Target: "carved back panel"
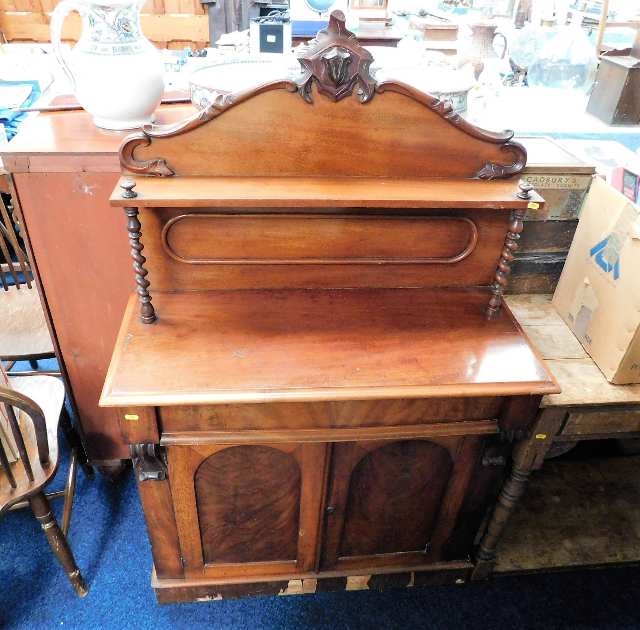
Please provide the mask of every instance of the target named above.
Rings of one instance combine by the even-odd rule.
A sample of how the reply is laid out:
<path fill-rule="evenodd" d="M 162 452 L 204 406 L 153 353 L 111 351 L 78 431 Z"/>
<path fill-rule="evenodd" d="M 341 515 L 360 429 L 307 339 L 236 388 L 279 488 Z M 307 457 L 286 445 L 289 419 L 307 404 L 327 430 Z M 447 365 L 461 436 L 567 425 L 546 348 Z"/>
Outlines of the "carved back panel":
<path fill-rule="evenodd" d="M 121 150 L 121 162 L 125 172 L 157 176 L 340 176 L 493 178 L 510 176 L 520 172 L 526 164 L 526 152 L 522 146 L 512 141 L 513 132 L 493 133 L 474 127 L 452 111 L 451 105 L 400 82 L 390 81 L 377 84 L 368 71 L 373 58 L 344 26 L 344 16 L 338 10 L 332 14 L 327 32 L 322 31 L 300 55 L 302 74 L 298 79 L 272 82 L 241 93 L 220 95 L 212 105 L 179 124 L 164 126 L 149 126 L 125 140 Z"/>

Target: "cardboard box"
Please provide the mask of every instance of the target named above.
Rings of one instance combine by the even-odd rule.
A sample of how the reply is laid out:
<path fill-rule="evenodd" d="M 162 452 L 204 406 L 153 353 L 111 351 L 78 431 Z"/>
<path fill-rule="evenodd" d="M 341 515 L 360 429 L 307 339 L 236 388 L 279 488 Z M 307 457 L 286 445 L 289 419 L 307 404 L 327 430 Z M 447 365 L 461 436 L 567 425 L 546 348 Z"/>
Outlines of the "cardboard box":
<path fill-rule="evenodd" d="M 539 210 L 528 210 L 524 221 L 577 221 L 583 203 L 592 181 L 592 177 L 596 172 L 596 167 L 593 161 L 586 160 L 566 148 L 565 144 L 546 137 L 525 137 L 517 137 L 517 141 L 524 145 L 528 153 L 527 164 L 521 177 L 532 184 L 537 192 L 544 198 L 545 203 Z"/>
<path fill-rule="evenodd" d="M 573 242 L 553 299 L 555 308 L 609 381 L 615 384 L 640 383 L 640 208 L 600 178 L 595 178 L 584 204 Z"/>

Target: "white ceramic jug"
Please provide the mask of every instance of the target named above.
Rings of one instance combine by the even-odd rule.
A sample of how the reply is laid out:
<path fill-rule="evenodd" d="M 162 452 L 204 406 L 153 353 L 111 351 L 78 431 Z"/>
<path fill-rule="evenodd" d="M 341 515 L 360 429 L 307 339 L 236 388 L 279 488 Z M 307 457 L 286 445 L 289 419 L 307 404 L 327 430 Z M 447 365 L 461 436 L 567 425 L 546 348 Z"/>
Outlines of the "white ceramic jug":
<path fill-rule="evenodd" d="M 145 0 L 63 0 L 56 6 L 51 19 L 51 35 L 53 47 L 58 60 L 72 82 L 77 99 L 84 109 L 91 114 L 96 125 L 108 129 L 133 129 L 152 121 L 154 111 L 160 103 L 164 87 L 162 58 L 160 53 L 141 32 L 139 11 Z M 81 37 L 65 60 L 61 45 L 61 36 L 64 19 L 71 11 L 76 11 L 81 15 L 83 24 Z"/>

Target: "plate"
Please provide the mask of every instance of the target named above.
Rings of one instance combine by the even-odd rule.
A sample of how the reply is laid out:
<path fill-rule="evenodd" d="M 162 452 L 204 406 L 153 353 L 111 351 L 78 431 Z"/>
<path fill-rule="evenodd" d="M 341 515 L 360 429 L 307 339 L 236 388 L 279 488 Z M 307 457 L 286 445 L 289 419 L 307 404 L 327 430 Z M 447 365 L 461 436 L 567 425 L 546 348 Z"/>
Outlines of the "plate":
<path fill-rule="evenodd" d="M 220 94 L 233 94 L 245 91 L 273 81 L 295 79 L 301 72 L 299 63 L 293 55 L 279 56 L 275 59 L 259 57 L 229 59 L 202 67 L 192 74 L 189 81 L 190 97 L 193 104 L 200 108 L 207 108 Z"/>

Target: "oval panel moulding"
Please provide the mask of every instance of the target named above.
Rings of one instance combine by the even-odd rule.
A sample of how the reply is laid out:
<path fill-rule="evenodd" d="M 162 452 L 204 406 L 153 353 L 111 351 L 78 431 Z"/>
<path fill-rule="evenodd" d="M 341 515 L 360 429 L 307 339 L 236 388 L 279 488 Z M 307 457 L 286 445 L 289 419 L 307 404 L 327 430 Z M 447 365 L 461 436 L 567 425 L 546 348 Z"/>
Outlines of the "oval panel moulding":
<path fill-rule="evenodd" d="M 209 213 L 190 213 L 174 217 L 165 224 L 162 231 L 162 245 L 167 254 L 178 262 L 195 265 L 233 264 L 261 265 L 286 264 L 452 264 L 460 262 L 472 254 L 478 242 L 478 228 L 470 218 L 457 216 L 311 215 L 229 215 Z"/>

